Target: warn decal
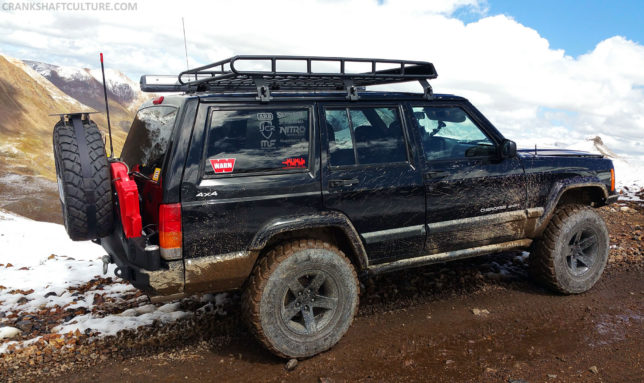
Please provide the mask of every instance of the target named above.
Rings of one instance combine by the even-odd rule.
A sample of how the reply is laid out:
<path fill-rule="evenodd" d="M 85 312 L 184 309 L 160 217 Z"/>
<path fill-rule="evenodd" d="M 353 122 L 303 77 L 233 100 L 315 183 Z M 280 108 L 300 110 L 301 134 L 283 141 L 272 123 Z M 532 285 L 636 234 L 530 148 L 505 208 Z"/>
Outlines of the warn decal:
<path fill-rule="evenodd" d="M 284 167 L 285 169 L 300 168 L 305 168 L 306 162 L 307 161 L 303 158 L 289 158 L 284 161 L 281 163 L 285 165 Z"/>
<path fill-rule="evenodd" d="M 210 162 L 215 173 L 232 173 L 234 168 L 235 160 L 235 158 L 228 158 L 224 159 L 210 159 Z"/>

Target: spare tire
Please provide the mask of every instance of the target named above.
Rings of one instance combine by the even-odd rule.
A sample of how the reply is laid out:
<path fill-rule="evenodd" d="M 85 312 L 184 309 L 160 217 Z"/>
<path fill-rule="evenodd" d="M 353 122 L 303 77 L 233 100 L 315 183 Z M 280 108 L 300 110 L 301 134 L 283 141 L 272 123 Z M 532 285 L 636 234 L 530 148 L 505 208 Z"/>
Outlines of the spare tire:
<path fill-rule="evenodd" d="M 65 122 L 60 121 L 55 125 L 53 135 L 53 145 L 57 180 L 65 227 L 70 239 L 77 241 L 94 239 L 106 236 L 113 230 L 113 209 L 110 170 L 102 136 L 94 121 L 78 120 Z"/>

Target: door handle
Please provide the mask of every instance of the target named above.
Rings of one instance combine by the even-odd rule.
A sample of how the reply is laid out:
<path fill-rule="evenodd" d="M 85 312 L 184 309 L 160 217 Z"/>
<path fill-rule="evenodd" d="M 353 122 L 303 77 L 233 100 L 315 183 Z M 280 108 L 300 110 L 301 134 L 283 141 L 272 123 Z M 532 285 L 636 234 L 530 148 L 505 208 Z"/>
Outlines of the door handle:
<path fill-rule="evenodd" d="M 329 186 L 331 187 L 350 186 L 360 183 L 358 179 L 344 179 L 336 180 L 338 179 L 334 180 L 330 180 L 329 182 Z"/>
<path fill-rule="evenodd" d="M 436 179 L 440 178 L 444 178 L 448 176 L 449 174 L 449 172 L 445 171 L 430 171 L 425 173 L 425 180 Z"/>

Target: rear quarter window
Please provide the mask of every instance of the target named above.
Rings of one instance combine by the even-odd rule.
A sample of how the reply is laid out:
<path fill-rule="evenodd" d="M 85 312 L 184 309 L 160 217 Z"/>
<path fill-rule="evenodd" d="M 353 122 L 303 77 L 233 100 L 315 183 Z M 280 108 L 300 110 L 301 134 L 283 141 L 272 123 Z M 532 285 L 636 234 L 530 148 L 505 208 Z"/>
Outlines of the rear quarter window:
<path fill-rule="evenodd" d="M 276 171 L 301 171 L 308 168 L 309 160 L 310 112 L 309 108 L 291 109 L 279 109 L 256 108 L 239 110 L 212 110 L 205 151 L 205 176 L 211 176 L 227 174 L 243 174 Z"/>

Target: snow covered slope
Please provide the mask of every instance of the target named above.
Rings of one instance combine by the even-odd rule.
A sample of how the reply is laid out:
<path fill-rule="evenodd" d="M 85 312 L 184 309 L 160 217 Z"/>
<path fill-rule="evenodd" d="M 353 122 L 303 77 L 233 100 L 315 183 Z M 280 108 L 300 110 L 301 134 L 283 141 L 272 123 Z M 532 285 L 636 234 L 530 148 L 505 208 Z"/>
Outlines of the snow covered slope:
<path fill-rule="evenodd" d="M 154 97 L 154 95 L 141 92 L 139 83 L 132 80 L 122 72 L 112 69 L 106 69 L 105 73 L 108 89 L 113 95 L 131 110 L 135 110 L 144 102 L 149 99 Z M 97 69 L 89 69 L 88 71 L 90 75 L 100 83 L 103 83 L 101 70 Z"/>
<path fill-rule="evenodd" d="M 46 89 L 49 95 L 55 100 L 64 102 L 75 106 L 78 111 L 88 111 L 92 112 L 96 110 L 80 102 L 76 99 L 68 95 L 53 84 L 47 80 L 46 76 L 43 76 L 42 73 L 50 73 L 52 65 L 46 64 L 42 64 L 36 69 L 22 61 L 8 56 L 2 56 L 11 63 L 22 70 L 41 86 Z M 74 74 L 68 74 L 72 76 Z"/>
<path fill-rule="evenodd" d="M 124 281 L 106 277 L 114 275 L 115 265 L 110 265 L 107 276 L 102 276 L 102 263 L 100 259 L 105 252 L 101 247 L 90 242 L 74 242 L 69 239 L 62 225 L 40 222 L 0 211 L 0 314 L 0 328 L 17 328 L 21 331 L 12 333 L 20 335 L 14 340 L 0 338 L 0 353 L 6 352 L 9 346 L 28 345 L 46 334 L 77 332 L 98 336 L 113 335 L 123 329 L 133 329 L 150 324 L 154 321 L 171 322 L 193 315 L 193 311 L 182 311 L 180 301 L 157 305 L 150 304 L 145 296 Z M 196 298 L 202 309 L 210 311 L 221 310 L 227 299 L 225 294 L 212 295 L 207 294 Z M 6 329 L 3 334 L 13 332 Z"/>
<path fill-rule="evenodd" d="M 103 96 L 102 81 L 102 74 L 100 69 L 94 69 L 60 66 L 34 61 L 24 60 L 24 63 L 69 95 L 99 110 L 103 109 L 102 100 Z M 108 95 L 111 100 L 129 110 L 135 110 L 146 100 L 153 96 L 140 91 L 139 84 L 117 70 L 108 67 L 105 71 L 108 88 Z"/>

